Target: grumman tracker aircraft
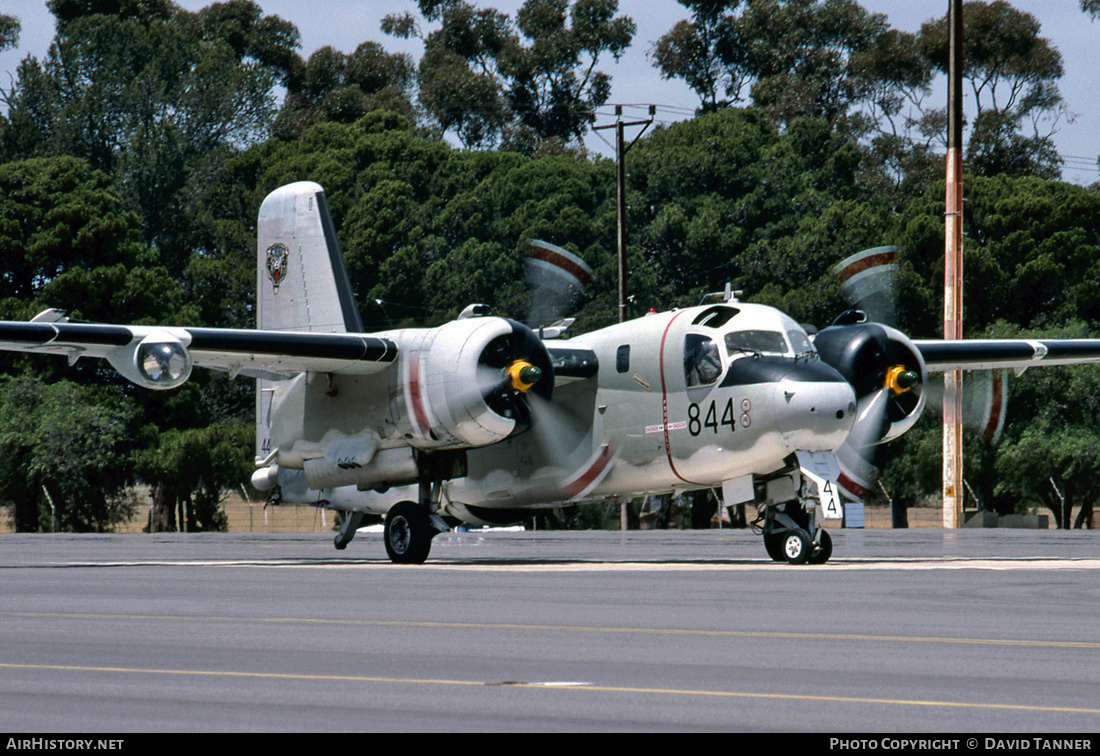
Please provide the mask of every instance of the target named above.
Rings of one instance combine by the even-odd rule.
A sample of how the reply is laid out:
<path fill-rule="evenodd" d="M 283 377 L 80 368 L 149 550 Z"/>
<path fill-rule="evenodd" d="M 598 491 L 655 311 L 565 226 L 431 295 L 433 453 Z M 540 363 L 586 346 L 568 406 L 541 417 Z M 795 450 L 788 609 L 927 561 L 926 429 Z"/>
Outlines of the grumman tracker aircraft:
<path fill-rule="evenodd" d="M 849 314 L 811 338 L 803 327 L 777 309 L 734 300 L 646 316 L 571 339 L 554 339 L 474 305 L 442 327 L 363 333 L 322 187 L 303 181 L 277 189 L 262 204 L 258 222 L 257 330 L 103 325 L 71 322 L 52 309 L 27 322 L 0 322 L 0 348 L 107 360 L 124 377 L 150 390 L 178 388 L 196 365 L 258 379 L 255 487 L 289 503 L 306 503 L 343 512 L 335 547 L 344 549 L 368 514 L 385 514 L 385 547 L 393 562 L 423 563 L 435 535 L 459 524 L 505 524 L 529 519 L 537 509 L 571 503 L 719 488 L 725 505 L 756 504 L 766 550 L 776 561 L 825 563 L 833 549 L 822 521 L 842 514 L 838 486 L 854 487 L 836 458 L 857 461 L 864 448 L 896 437 L 913 426 L 925 406 L 928 371 L 1080 363 L 1100 360 L 1100 341 L 912 341 L 897 330 Z M 577 267 L 567 254 L 557 261 L 548 246 L 543 262 Z"/>

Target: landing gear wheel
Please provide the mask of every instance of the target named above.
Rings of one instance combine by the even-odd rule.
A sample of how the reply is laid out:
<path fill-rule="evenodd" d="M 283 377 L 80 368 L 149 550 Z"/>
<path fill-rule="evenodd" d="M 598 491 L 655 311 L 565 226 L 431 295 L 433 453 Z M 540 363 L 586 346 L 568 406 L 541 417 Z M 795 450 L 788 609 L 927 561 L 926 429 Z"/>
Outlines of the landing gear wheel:
<path fill-rule="evenodd" d="M 767 553 L 772 560 L 778 562 L 786 561 L 786 557 L 783 550 L 783 533 L 773 533 L 769 534 L 765 533 L 763 537 L 764 545 Z"/>
<path fill-rule="evenodd" d="M 820 545 L 817 551 L 811 555 L 807 561 L 810 564 L 818 565 L 826 563 L 831 556 L 833 547 L 831 538 L 827 532 L 823 530 L 821 532 Z"/>
<path fill-rule="evenodd" d="M 430 550 L 432 537 L 437 533 L 432 525 L 428 514 L 423 507 L 412 502 L 405 501 L 393 505 L 387 514 L 384 527 L 384 540 L 387 553 L 393 563 L 420 564 L 426 560 Z"/>
<path fill-rule="evenodd" d="M 798 565 L 806 563 L 812 550 L 812 540 L 807 532 L 799 528 L 785 532 L 782 537 L 782 547 L 783 555 L 788 563 Z"/>

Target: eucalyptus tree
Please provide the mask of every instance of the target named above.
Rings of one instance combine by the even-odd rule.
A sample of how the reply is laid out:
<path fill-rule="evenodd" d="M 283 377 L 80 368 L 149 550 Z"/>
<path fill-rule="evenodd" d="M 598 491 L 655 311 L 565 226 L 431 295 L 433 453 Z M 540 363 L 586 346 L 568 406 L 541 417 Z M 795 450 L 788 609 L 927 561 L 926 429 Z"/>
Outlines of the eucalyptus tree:
<path fill-rule="evenodd" d="M 43 61 L 24 59 L 10 97 L 9 121 L 0 137 L 10 156 L 73 154 L 111 175 L 126 205 L 142 216 L 147 241 L 155 243 L 170 271 L 181 274 L 195 245 L 193 227 L 196 200 L 210 184 L 210 177 L 230 152 L 266 137 L 275 112 L 274 84 L 288 81 L 298 42 L 298 30 L 276 16 L 263 16 L 259 6 L 249 0 L 231 0 L 191 13 L 166 0 L 54 0 L 49 5 L 57 20 L 57 34 Z"/>
<path fill-rule="evenodd" d="M 287 88 L 287 93 L 274 127 L 275 134 L 285 138 L 294 138 L 310 125 L 323 121 L 353 122 L 371 110 L 389 110 L 402 112 L 412 119 L 416 115 L 412 100 L 416 68 L 409 54 L 389 53 L 379 43 L 367 41 L 361 44 L 349 55 L 328 46 L 315 50 L 306 61 L 297 60 Z"/>
<path fill-rule="evenodd" d="M 595 117 L 595 109 L 606 103 L 610 93 L 610 76 L 596 67 L 608 56 L 617 60 L 630 45 L 636 28 L 630 17 L 617 16 L 618 0 L 526 0 L 514 18 L 492 8 L 479 9 L 463 0 L 421 0 L 418 4 L 423 20 L 439 26 L 426 33 L 419 19 L 410 13 L 386 17 L 382 30 L 401 38 L 420 37 L 426 48 L 418 70 L 420 104 L 442 130 L 456 134 L 465 146 L 489 146 L 504 142 L 507 146 L 531 152 L 540 141 L 555 140 L 565 143 L 579 142 Z"/>
<path fill-rule="evenodd" d="M 21 29 L 21 25 L 18 18 L 4 14 L 0 14 L 0 51 L 16 46 Z"/>
<path fill-rule="evenodd" d="M 1003 0 L 971 0 L 963 5 L 964 34 L 963 38 L 964 80 L 970 89 L 972 106 L 975 110 L 967 142 L 966 161 L 969 170 L 986 175 L 1004 173 L 1015 176 L 1036 175 L 1046 178 L 1059 178 L 1061 161 L 1052 139 L 1065 108 L 1057 83 L 1064 73 L 1061 54 L 1050 40 L 1039 36 L 1041 25 L 1035 17 L 1012 6 Z M 937 18 L 922 25 L 918 38 L 925 56 L 939 72 L 946 74 L 948 63 L 948 27 L 946 18 Z"/>
<path fill-rule="evenodd" d="M 679 22 L 657 42 L 650 56 L 666 78 L 683 78 L 700 96 L 703 110 L 748 100 L 767 111 L 777 124 L 786 124 L 799 117 L 819 117 L 836 126 L 846 117 L 853 106 L 870 97 L 867 75 L 873 68 L 866 59 L 877 47 L 894 48 L 883 44 L 883 37 L 889 30 L 885 15 L 869 13 L 853 0 L 679 0 L 692 13 L 692 19 Z M 890 75 L 899 75 L 903 72 L 888 67 Z"/>

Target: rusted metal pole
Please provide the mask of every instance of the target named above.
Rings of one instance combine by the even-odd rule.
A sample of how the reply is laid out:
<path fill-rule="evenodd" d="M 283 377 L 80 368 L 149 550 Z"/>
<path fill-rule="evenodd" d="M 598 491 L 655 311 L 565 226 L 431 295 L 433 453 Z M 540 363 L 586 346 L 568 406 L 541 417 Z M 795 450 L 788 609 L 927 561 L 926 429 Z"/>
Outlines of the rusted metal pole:
<path fill-rule="evenodd" d="M 949 0 L 949 54 L 948 133 L 946 170 L 944 340 L 962 339 L 963 295 L 963 191 L 962 129 L 963 19 L 962 0 Z M 963 492 L 962 407 L 963 371 L 950 371 L 945 374 L 943 437 L 943 527 L 957 528 L 962 526 Z"/>

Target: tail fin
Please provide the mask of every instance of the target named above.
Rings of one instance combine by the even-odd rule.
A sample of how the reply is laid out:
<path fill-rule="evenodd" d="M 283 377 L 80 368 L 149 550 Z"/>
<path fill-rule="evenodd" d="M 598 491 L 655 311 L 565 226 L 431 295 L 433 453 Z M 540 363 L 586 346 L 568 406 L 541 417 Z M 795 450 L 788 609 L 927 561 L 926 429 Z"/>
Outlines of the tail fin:
<path fill-rule="evenodd" d="M 257 328 L 263 330 L 286 330 L 331 333 L 362 332 L 363 328 L 323 189 L 315 182 L 299 182 L 279 188 L 267 196 L 261 206 L 258 219 Z M 257 379 L 256 460 L 272 459 L 270 416 L 275 384 L 269 380 Z"/>
<path fill-rule="evenodd" d="M 332 333 L 361 332 L 363 328 L 323 189 L 315 182 L 299 182 L 281 187 L 267 196 L 260 209 L 258 221 L 257 328 L 264 330 L 290 330 Z"/>

